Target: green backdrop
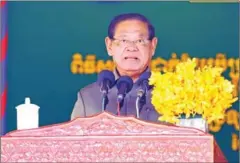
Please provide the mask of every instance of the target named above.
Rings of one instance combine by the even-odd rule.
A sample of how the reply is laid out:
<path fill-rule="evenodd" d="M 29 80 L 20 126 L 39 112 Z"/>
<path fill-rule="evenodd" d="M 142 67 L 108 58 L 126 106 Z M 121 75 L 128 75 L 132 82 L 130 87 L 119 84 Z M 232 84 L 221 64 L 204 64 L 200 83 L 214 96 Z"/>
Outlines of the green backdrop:
<path fill-rule="evenodd" d="M 128 12 L 137 12 L 145 15 L 151 20 L 155 27 L 159 42 L 155 57 L 161 57 L 165 59 L 170 59 L 172 51 L 179 54 L 186 52 L 192 57 L 204 58 L 215 57 L 217 52 L 226 53 L 228 59 L 229 57 L 238 58 L 239 50 L 239 8 L 238 4 L 193 4 L 186 2 L 8 2 L 8 21 L 9 45 L 7 66 L 8 96 L 6 113 L 7 131 L 8 132 L 16 129 L 16 111 L 15 106 L 23 103 L 25 97 L 31 97 L 32 102 L 40 106 L 40 126 L 64 122 L 69 120 L 78 90 L 88 84 L 96 80 L 97 74 L 72 74 L 70 67 L 73 54 L 79 52 L 84 56 L 88 54 L 96 54 L 97 58 L 105 60 L 109 59 L 105 49 L 104 39 L 107 34 L 107 28 L 112 17 L 118 14 Z M 238 158 L 238 151 L 231 150 L 231 133 L 239 133 L 233 127 L 225 124 L 218 133 L 214 133 L 218 143 L 230 162 L 237 162 Z M 233 109 L 237 110 L 239 106 L 238 102 L 234 104 Z"/>

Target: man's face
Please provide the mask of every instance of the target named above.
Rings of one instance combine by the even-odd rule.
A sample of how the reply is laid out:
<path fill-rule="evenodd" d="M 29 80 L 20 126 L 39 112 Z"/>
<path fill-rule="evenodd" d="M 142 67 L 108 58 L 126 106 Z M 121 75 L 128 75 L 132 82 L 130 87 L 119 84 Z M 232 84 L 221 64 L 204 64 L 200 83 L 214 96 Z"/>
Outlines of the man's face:
<path fill-rule="evenodd" d="M 115 29 L 115 33 L 113 39 L 111 39 L 108 37 L 105 39 L 106 43 L 108 54 L 113 57 L 113 59 L 118 69 L 118 70 L 126 72 L 138 72 L 140 73 L 144 71 L 149 64 L 153 55 L 154 55 L 155 50 L 157 43 L 157 38 L 153 38 L 152 40 L 148 40 L 149 33 L 148 30 L 147 24 L 142 22 L 138 20 L 128 20 L 120 22 Z"/>

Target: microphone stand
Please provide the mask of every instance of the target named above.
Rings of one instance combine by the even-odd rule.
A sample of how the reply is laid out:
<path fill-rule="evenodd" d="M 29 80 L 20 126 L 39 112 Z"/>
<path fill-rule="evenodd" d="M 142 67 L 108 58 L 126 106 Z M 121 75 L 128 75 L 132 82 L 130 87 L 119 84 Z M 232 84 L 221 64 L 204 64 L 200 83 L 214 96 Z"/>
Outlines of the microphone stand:
<path fill-rule="evenodd" d="M 136 108 L 137 118 L 139 118 L 139 109 L 140 111 L 139 107 L 139 103 L 140 97 L 137 97 L 136 102 Z"/>
<path fill-rule="evenodd" d="M 103 94 L 102 103 L 102 112 L 106 111 L 105 110 L 105 107 L 107 103 L 107 95 L 105 94 Z"/>
<path fill-rule="evenodd" d="M 106 104 L 107 106 L 108 98 L 107 96 L 109 88 L 107 85 L 107 89 L 101 89 L 104 87 L 102 86 L 100 91 L 101 91 L 103 95 L 102 100 L 102 104 L 101 109 L 102 107 L 102 112 L 106 111 L 105 110 Z"/>
<path fill-rule="evenodd" d="M 136 104 L 135 102 L 136 108 L 137 118 L 139 118 L 140 106 L 139 108 L 140 100 L 144 94 L 144 90 L 143 89 L 139 89 L 137 93 Z"/>
<path fill-rule="evenodd" d="M 125 97 L 126 93 L 126 91 L 123 91 L 123 93 L 118 94 L 117 99 L 117 115 L 120 116 L 121 105 Z M 123 84 L 120 89 L 121 90 L 125 90 L 122 88 L 124 88 Z"/>
<path fill-rule="evenodd" d="M 126 95 L 122 94 L 119 94 L 117 98 L 117 115 L 120 116 L 121 105 L 123 102 L 124 96 Z"/>

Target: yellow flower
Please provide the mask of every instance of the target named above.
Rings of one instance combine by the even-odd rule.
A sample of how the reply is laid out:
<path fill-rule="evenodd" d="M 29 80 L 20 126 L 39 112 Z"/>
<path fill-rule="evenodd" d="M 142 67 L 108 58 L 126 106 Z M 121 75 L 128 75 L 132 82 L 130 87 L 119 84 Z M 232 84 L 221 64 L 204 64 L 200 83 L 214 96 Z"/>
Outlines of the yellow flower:
<path fill-rule="evenodd" d="M 157 72 L 151 72 L 151 78 L 149 80 L 149 85 L 153 85 L 157 83 L 157 79 L 160 78 L 159 73 Z M 160 73 L 160 75 L 161 75 L 161 74 Z"/>
<path fill-rule="evenodd" d="M 224 117 L 225 111 L 238 99 L 233 97 L 232 93 L 234 87 L 232 83 L 221 76 L 223 69 L 214 67 L 207 67 L 207 66 L 202 69 L 196 69 L 196 59 L 189 60 L 188 61 L 180 63 L 176 66 L 176 72 L 167 72 L 164 74 L 157 72 L 152 72 L 150 79 L 149 84 L 154 86 L 152 93 L 152 98 L 151 100 L 156 110 L 160 115 L 159 120 L 168 122 L 172 123 L 176 123 L 181 114 L 185 114 L 187 118 L 192 115 L 199 114 L 204 118 L 210 123 L 214 120 L 220 119 Z"/>

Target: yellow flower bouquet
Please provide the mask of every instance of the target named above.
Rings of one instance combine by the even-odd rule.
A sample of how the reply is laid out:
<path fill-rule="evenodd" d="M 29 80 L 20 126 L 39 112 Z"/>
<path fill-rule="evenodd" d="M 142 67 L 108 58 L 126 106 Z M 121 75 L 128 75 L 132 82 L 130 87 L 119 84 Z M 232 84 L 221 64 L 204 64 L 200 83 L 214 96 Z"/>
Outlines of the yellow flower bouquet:
<path fill-rule="evenodd" d="M 210 123 L 214 120 L 220 119 L 224 119 L 225 111 L 238 99 L 233 97 L 233 91 L 234 85 L 229 81 L 222 76 L 223 69 L 218 67 L 205 67 L 201 69 L 196 69 L 196 63 L 195 59 L 189 59 L 188 61 L 179 63 L 176 67 L 176 70 L 173 72 L 167 72 L 163 74 L 159 72 L 152 72 L 149 82 L 150 85 L 153 85 L 152 98 L 151 100 L 157 112 L 161 115 L 159 118 L 160 121 L 164 121 L 172 123 L 178 123 L 181 116 L 185 114 L 186 118 L 193 117 L 196 115 L 201 115 L 203 119 Z"/>

